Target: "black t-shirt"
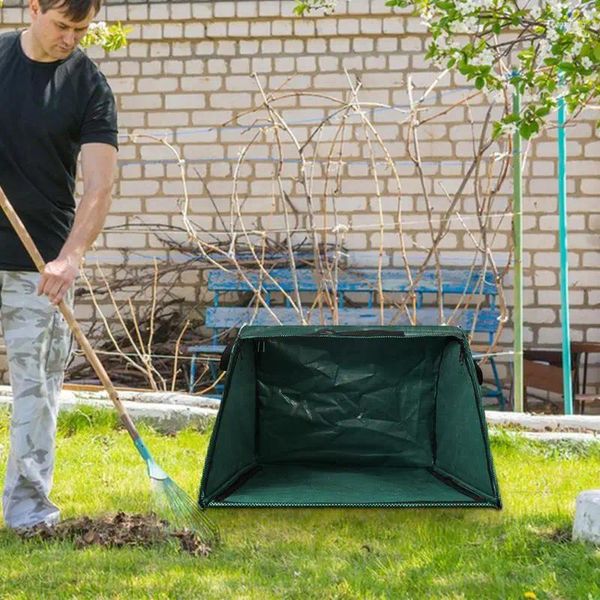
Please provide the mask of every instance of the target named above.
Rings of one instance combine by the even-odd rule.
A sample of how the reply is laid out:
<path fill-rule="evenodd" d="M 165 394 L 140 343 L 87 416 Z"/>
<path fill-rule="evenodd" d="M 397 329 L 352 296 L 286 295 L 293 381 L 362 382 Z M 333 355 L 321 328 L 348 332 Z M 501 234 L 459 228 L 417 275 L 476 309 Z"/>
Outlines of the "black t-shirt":
<path fill-rule="evenodd" d="M 79 48 L 64 60 L 46 63 L 30 60 L 21 48 L 20 31 L 0 35 L 0 185 L 28 230 L 46 262 L 57 257 L 71 229 L 75 211 L 74 195 L 77 159 L 82 143 L 106 143 L 117 147 L 117 121 L 115 101 L 107 81 L 96 65 Z M 17 270 L 34 271 L 35 267 L 4 214 L 0 209 L 0 270 Z"/>

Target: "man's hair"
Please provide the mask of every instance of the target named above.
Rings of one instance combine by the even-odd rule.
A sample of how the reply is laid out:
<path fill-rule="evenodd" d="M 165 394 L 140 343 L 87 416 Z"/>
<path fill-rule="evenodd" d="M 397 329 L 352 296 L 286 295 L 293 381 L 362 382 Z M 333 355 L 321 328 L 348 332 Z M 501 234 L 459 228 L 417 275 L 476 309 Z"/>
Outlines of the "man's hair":
<path fill-rule="evenodd" d="M 88 15 L 92 7 L 97 15 L 102 5 L 102 0 L 38 0 L 42 14 L 53 8 L 56 9 L 63 10 L 66 17 L 75 22 L 83 21 Z"/>

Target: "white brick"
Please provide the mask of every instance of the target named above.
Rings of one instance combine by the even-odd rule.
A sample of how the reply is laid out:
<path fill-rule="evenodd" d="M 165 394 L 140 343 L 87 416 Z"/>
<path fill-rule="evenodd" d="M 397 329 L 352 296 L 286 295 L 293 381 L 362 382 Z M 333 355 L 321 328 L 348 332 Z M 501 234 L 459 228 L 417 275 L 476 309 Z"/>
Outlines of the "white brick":
<path fill-rule="evenodd" d="M 269 55 L 273 54 L 279 56 L 281 56 L 283 49 L 283 45 L 281 40 L 273 39 L 266 40 L 261 40 L 261 56 Z M 256 60 L 261 60 L 257 58 Z"/>
<path fill-rule="evenodd" d="M 284 52 L 296 54 L 304 52 L 304 42 L 301 40 L 286 40 L 284 43 Z"/>
<path fill-rule="evenodd" d="M 134 91 L 135 87 L 135 79 L 130 77 L 126 78 L 120 77 L 122 78 L 112 78 L 110 84 L 112 89 L 115 94 L 130 93 Z"/>
<path fill-rule="evenodd" d="M 534 234 L 526 233 L 524 235 L 524 243 L 525 247 L 535 248 L 536 250 L 543 249 L 554 249 L 558 246 L 557 236 L 549 234 L 542 234 L 538 233 Z"/>
<path fill-rule="evenodd" d="M 178 40 L 183 37 L 183 25 L 180 23 L 168 23 L 163 25 L 163 29 L 164 37 L 170 39 L 174 38 L 174 39 Z"/>
<path fill-rule="evenodd" d="M 182 91 L 193 92 L 197 92 L 201 91 L 205 92 L 214 91 L 221 89 L 223 85 L 223 78 L 218 76 L 213 76 L 195 77 L 187 76 L 181 78 L 181 87 Z"/>
<path fill-rule="evenodd" d="M 185 64 L 183 60 L 168 60 L 163 62 L 163 66 L 166 72 L 172 75 L 180 75 L 184 74 L 184 68 Z"/>
<path fill-rule="evenodd" d="M 374 40 L 367 38 L 362 38 L 358 37 L 353 39 L 353 50 L 356 52 L 372 52 L 374 49 Z"/>
<path fill-rule="evenodd" d="M 255 79 L 248 75 L 244 75 L 240 76 L 230 76 L 225 79 L 225 89 L 229 91 L 254 91 L 257 89 L 257 85 Z"/>
<path fill-rule="evenodd" d="M 142 79 L 138 79 L 137 86 L 139 92 L 174 92 L 178 87 L 178 79 L 170 77 L 154 77 L 156 78 Z"/>
<path fill-rule="evenodd" d="M 209 59 L 206 63 L 206 67 L 208 72 L 212 74 L 224 74 L 228 72 L 228 65 L 226 61 L 222 59 Z"/>
<path fill-rule="evenodd" d="M 158 94 L 143 94 L 125 95 L 121 94 L 118 98 L 121 104 L 121 108 L 124 110 L 135 110 L 158 109 L 162 108 L 162 96 Z"/>
<path fill-rule="evenodd" d="M 170 94 L 165 96 L 165 107 L 167 110 L 180 109 L 203 109 L 206 105 L 205 96 L 201 94 Z"/>
<path fill-rule="evenodd" d="M 142 74 L 145 76 L 154 75 L 158 75 L 162 74 L 163 70 L 163 62 L 156 60 L 154 61 L 145 61 L 142 65 Z"/>
<path fill-rule="evenodd" d="M 240 54 L 244 54 L 257 55 L 259 48 L 259 42 L 255 40 L 242 40 L 239 44 L 239 50 Z"/>
<path fill-rule="evenodd" d="M 600 157 L 600 141 L 590 143 L 586 143 L 584 147 L 584 153 L 586 157 Z"/>
<path fill-rule="evenodd" d="M 174 21 L 187 20 L 192 18 L 191 4 L 171 3 L 171 20 Z"/>
<path fill-rule="evenodd" d="M 159 189 L 159 181 L 141 180 L 139 181 L 121 181 L 119 184 L 119 192 L 120 196 L 146 196 L 156 194 Z"/>
<path fill-rule="evenodd" d="M 221 40 L 217 42 L 217 54 L 220 56 L 235 56 L 237 53 L 237 44 L 229 40 Z"/>
<path fill-rule="evenodd" d="M 8 24 L 23 24 L 23 18 L 22 9 L 18 8 L 12 8 L 6 7 L 2 8 L 1 17 L 1 22 Z"/>
<path fill-rule="evenodd" d="M 398 49 L 398 42 L 397 38 L 393 37 L 386 38 L 382 38 L 377 40 L 377 52 L 396 52 Z"/>
<path fill-rule="evenodd" d="M 551 305 L 560 306 L 562 303 L 560 290 L 544 290 L 537 292 L 537 301 L 539 305 Z M 584 292 L 572 290 L 569 293 L 569 306 L 578 305 L 582 305 L 584 301 Z"/>
<path fill-rule="evenodd" d="M 141 28 L 142 39 L 162 39 L 163 37 L 162 24 L 146 24 Z"/>
<path fill-rule="evenodd" d="M 194 125 L 207 126 L 220 125 L 228 121 L 232 118 L 233 114 L 230 110 L 225 110 L 221 105 L 220 110 L 216 110 L 194 111 L 192 114 L 192 124 Z"/>
<path fill-rule="evenodd" d="M 382 34 L 382 19 L 378 18 L 364 18 L 360 20 L 361 26 L 361 33 L 369 35 L 374 34 Z"/>
<path fill-rule="evenodd" d="M 209 22 L 206 27 L 206 36 L 213 38 L 219 38 L 226 37 L 227 33 L 227 22 Z"/>
<path fill-rule="evenodd" d="M 258 0 L 247 0 L 243 2 L 236 2 L 237 17 L 258 17 Z"/>
<path fill-rule="evenodd" d="M 213 15 L 213 10 L 215 3 L 211 2 L 192 2 L 192 15 L 194 19 L 201 20 L 208 20 L 212 19 Z"/>
<path fill-rule="evenodd" d="M 334 56 L 318 56 L 319 72 L 328 72 L 339 71 L 339 58 Z"/>
<path fill-rule="evenodd" d="M 149 13 L 148 6 L 140 5 L 130 5 L 128 11 L 128 20 L 131 21 L 138 21 L 138 20 L 143 22 L 149 20 Z"/>
<path fill-rule="evenodd" d="M 530 194 L 535 195 L 557 194 L 558 190 L 558 184 L 555 178 L 549 178 L 545 179 L 530 179 L 528 183 L 528 190 Z M 574 193 L 575 189 L 575 182 L 571 179 L 567 179 L 567 192 L 570 194 Z"/>
<path fill-rule="evenodd" d="M 567 176 L 569 177 L 581 175 L 585 176 L 590 175 L 592 176 L 597 175 L 600 170 L 598 163 L 599 162 L 594 160 L 576 161 L 570 160 L 567 164 Z"/>
<path fill-rule="evenodd" d="M 209 105 L 212 107 L 222 109 L 230 109 L 228 108 L 237 109 L 246 109 L 250 108 L 252 104 L 251 99 L 251 95 L 247 93 L 215 93 L 209 96 Z"/>
<path fill-rule="evenodd" d="M 322 54 L 327 52 L 327 45 L 325 40 L 321 39 L 308 39 L 306 42 L 306 51 L 310 53 L 315 53 Z"/>
<path fill-rule="evenodd" d="M 256 58 L 252 59 L 252 71 L 258 73 L 270 73 L 272 70 L 272 58 L 266 58 L 262 57 L 260 58 Z"/>
<path fill-rule="evenodd" d="M 316 33 L 316 25 L 314 20 L 304 19 L 300 19 L 293 22 L 294 36 L 314 36 Z"/>
<path fill-rule="evenodd" d="M 399 17 L 389 17 L 385 19 L 384 18 L 383 29 L 384 34 L 398 34 L 405 33 L 406 29 L 405 28 L 404 20 Z"/>
<path fill-rule="evenodd" d="M 338 33 L 341 35 L 358 35 L 360 31 L 360 21 L 357 19 L 340 19 L 338 22 Z"/>
<path fill-rule="evenodd" d="M 304 57 L 298 57 L 296 60 L 296 67 L 299 72 L 314 72 L 316 69 L 316 58 L 313 56 L 306 56 Z"/>
<path fill-rule="evenodd" d="M 598 274 L 598 278 L 600 281 L 600 250 L 597 250 L 593 252 L 584 252 L 582 255 L 582 267 L 591 267 L 599 269 Z M 591 246 L 593 247 L 593 243 Z"/>
<path fill-rule="evenodd" d="M 230 69 L 232 73 L 239 73 L 250 74 L 250 59 L 246 58 L 237 58 L 239 59 L 234 59 L 230 61 Z"/>
<path fill-rule="evenodd" d="M 175 57 L 179 57 L 179 56 L 187 58 L 192 55 L 192 46 L 191 42 L 180 41 L 176 41 L 172 43 L 172 55 Z"/>
<path fill-rule="evenodd" d="M 120 112 L 118 118 L 119 128 L 144 127 L 145 125 L 145 113 L 141 112 Z M 121 158 L 124 158 L 122 148 L 119 153 Z"/>
<path fill-rule="evenodd" d="M 272 23 L 272 35 L 275 37 L 282 37 L 284 38 L 293 35 L 293 28 L 294 22 L 290 20 L 277 20 Z"/>
<path fill-rule="evenodd" d="M 255 38 L 260 37 L 267 37 L 271 36 L 271 26 L 270 22 L 264 21 L 258 22 L 250 22 L 250 33 L 251 37 Z"/>
<path fill-rule="evenodd" d="M 238 22 L 230 22 L 228 25 L 228 33 L 229 37 L 248 37 L 249 33 L 249 23 L 244 21 L 240 21 Z"/>
<path fill-rule="evenodd" d="M 267 17 L 278 16 L 282 13 L 282 2 L 279 0 L 261 0 L 258 2 L 259 16 L 263 17 Z"/>
<path fill-rule="evenodd" d="M 581 191 L 583 194 L 596 196 L 596 197 L 600 196 L 600 184 L 597 178 L 592 179 L 581 179 Z M 600 210 L 600 204 L 596 201 L 596 210 Z"/>
<path fill-rule="evenodd" d="M 114 199 L 111 205 L 111 213 L 131 214 L 138 215 L 141 213 L 141 207 L 142 203 L 140 199 L 136 198 L 124 198 L 120 197 Z"/>
<path fill-rule="evenodd" d="M 132 76 L 139 75 L 141 71 L 141 66 L 139 62 L 129 61 L 121 61 L 120 66 L 120 74 L 123 76 Z"/>
<path fill-rule="evenodd" d="M 151 4 L 149 8 L 149 19 L 154 20 L 168 21 L 171 17 L 169 9 L 169 4 Z"/>
<path fill-rule="evenodd" d="M 235 17 L 235 2 L 231 1 L 225 1 L 221 0 L 221 1 L 213 3 L 208 3 L 213 5 L 214 9 L 214 18 L 231 18 Z"/>

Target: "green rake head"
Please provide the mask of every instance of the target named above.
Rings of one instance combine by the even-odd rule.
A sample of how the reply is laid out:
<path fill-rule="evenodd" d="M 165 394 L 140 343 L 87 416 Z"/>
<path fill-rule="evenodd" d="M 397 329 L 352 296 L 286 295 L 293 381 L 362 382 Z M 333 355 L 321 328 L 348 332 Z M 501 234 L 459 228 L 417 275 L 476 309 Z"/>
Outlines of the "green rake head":
<path fill-rule="evenodd" d="M 203 509 L 182 489 L 176 484 L 154 460 L 142 440 L 138 438 L 134 443 L 140 454 L 146 463 L 156 505 L 159 512 L 175 529 L 189 530 L 195 533 L 203 543 L 214 546 L 220 542 L 220 533 L 217 526 L 210 520 Z"/>

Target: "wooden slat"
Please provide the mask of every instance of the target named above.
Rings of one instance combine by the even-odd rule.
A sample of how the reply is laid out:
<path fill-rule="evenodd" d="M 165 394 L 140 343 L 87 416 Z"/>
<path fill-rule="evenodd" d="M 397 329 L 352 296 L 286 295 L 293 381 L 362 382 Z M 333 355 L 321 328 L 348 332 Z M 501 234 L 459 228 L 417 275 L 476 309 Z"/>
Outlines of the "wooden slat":
<path fill-rule="evenodd" d="M 442 275 L 442 289 L 445 294 L 479 293 L 497 295 L 497 288 L 493 273 L 486 271 L 485 282 L 481 287 L 480 275 L 478 271 L 471 272 L 467 269 L 444 269 Z M 337 288 L 338 292 L 371 292 L 378 289 L 378 271 L 373 269 L 343 271 L 339 272 Z M 208 289 L 212 291 L 229 292 L 251 291 L 252 289 L 237 272 L 225 272 L 218 270 L 209 271 Z M 408 291 L 410 287 L 406 271 L 401 269 L 384 269 L 381 274 L 383 291 L 388 293 Z M 294 291 L 294 281 L 290 269 L 274 269 L 269 273 L 276 283 L 262 276 L 262 288 L 266 291 L 278 291 L 282 289 L 288 293 Z M 438 288 L 436 270 L 432 268 L 425 271 L 413 290 L 418 293 L 438 293 Z M 309 269 L 298 269 L 297 274 L 299 290 L 303 292 L 316 292 L 319 288 L 319 283 L 313 270 Z M 259 271 L 245 271 L 245 274 L 255 287 L 261 279 Z M 334 289 L 333 282 L 321 282 L 321 288 Z"/>
<path fill-rule="evenodd" d="M 245 307 L 207 307 L 206 312 L 206 326 L 213 328 L 239 328 L 243 323 L 258 325 L 300 325 L 299 315 L 294 309 L 279 307 L 271 308 L 281 323 L 277 322 L 266 308 L 262 308 L 255 312 L 255 308 Z M 380 325 L 380 309 L 358 308 L 344 308 L 339 310 L 339 323 L 346 325 Z M 494 332 L 497 328 L 499 313 L 498 309 L 480 309 L 475 332 Z M 417 313 L 419 325 L 435 325 L 439 324 L 437 307 L 420 308 Z M 384 309 L 384 324 L 406 325 L 410 323 L 405 313 L 401 313 L 396 309 Z M 311 313 L 306 313 L 305 318 L 313 325 L 332 325 L 331 310 L 326 310 L 322 314 L 316 310 Z M 465 309 L 453 324 L 461 327 L 466 330 L 471 329 L 475 313 L 475 309 Z"/>
<path fill-rule="evenodd" d="M 194 354 L 206 353 L 211 354 L 216 353 L 220 353 L 224 351 L 226 347 L 225 345 L 219 345 L 205 344 L 203 345 L 196 345 L 188 347 L 188 351 Z"/>

